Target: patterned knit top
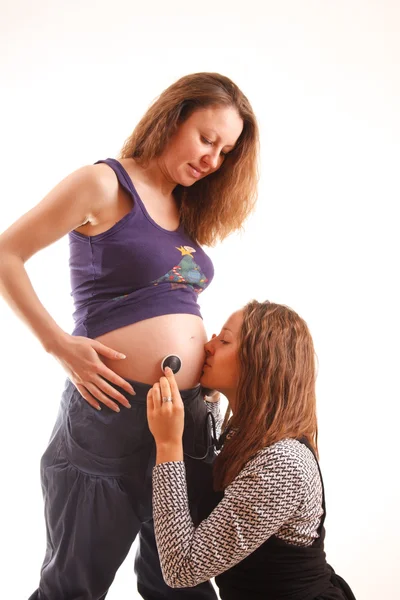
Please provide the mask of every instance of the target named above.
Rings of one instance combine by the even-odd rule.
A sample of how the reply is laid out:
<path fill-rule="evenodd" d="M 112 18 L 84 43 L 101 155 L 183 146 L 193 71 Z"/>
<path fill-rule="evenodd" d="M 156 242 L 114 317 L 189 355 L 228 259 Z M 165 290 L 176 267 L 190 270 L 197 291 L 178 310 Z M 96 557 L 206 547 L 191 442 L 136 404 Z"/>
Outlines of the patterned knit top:
<path fill-rule="evenodd" d="M 317 463 L 312 453 L 305 445 L 294 439 L 284 439 L 258 452 L 245 466 L 236 478 L 225 490 L 223 498 L 208 518 L 195 528 L 190 518 L 184 462 L 168 462 L 157 465 L 153 471 L 153 506 L 156 537 L 164 578 L 170 587 L 187 587 L 196 585 L 220 574 L 245 559 L 273 535 L 286 543 L 299 546 L 311 546 L 318 535 L 318 529 L 323 511 L 322 504 L 323 494 L 321 480 Z"/>

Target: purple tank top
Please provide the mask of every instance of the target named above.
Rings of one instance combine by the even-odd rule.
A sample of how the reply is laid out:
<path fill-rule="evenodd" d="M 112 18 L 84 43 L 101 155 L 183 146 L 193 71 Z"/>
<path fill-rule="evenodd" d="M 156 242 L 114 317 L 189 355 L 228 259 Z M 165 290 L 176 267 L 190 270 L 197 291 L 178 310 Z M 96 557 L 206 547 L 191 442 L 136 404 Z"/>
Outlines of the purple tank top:
<path fill-rule="evenodd" d="M 129 176 L 121 164 L 116 159 L 107 159 L 98 162 L 108 164 L 114 171 L 121 186 L 133 198 L 133 206 L 130 212 L 107 231 L 93 236 L 86 236 L 75 231 L 69 232 L 71 285 L 75 308 L 74 317 L 75 327 L 72 334 L 93 338 L 127 325 L 157 316 L 169 314 L 193 314 L 201 317 L 197 297 L 209 284 L 214 275 L 212 262 L 200 246 L 187 235 L 182 225 L 176 231 L 169 231 L 162 228 L 150 217 Z"/>

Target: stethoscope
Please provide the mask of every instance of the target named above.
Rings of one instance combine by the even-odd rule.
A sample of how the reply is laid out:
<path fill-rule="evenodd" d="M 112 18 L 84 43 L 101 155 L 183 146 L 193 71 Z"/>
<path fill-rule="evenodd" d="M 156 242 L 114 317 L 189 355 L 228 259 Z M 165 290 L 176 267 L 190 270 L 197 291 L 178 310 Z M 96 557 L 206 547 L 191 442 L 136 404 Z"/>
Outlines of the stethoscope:
<path fill-rule="evenodd" d="M 208 422 L 211 421 L 211 427 L 212 431 L 211 442 L 208 446 L 206 452 L 203 456 L 193 456 L 189 454 L 184 451 L 184 456 L 185 456 L 194 460 L 202 460 L 206 459 L 209 455 L 211 450 L 215 449 L 218 450 L 220 449 L 223 443 L 221 440 L 222 436 L 217 440 L 215 417 L 211 412 L 207 412 L 205 424 L 205 434 L 208 435 Z"/>
<path fill-rule="evenodd" d="M 193 456 L 185 452 L 183 455 L 194 460 L 204 460 L 209 456 L 210 450 L 214 449 L 219 450 L 222 446 L 226 436 L 224 432 L 218 440 L 217 438 L 215 417 L 211 412 L 207 412 L 205 423 L 205 435 L 208 435 L 209 420 L 210 421 L 212 433 L 211 442 L 208 446 L 204 456 Z M 170 354 L 165 357 L 161 362 L 161 368 L 163 372 L 166 367 L 170 367 L 174 374 L 175 374 L 179 371 L 182 365 L 182 361 L 179 356 Z"/>

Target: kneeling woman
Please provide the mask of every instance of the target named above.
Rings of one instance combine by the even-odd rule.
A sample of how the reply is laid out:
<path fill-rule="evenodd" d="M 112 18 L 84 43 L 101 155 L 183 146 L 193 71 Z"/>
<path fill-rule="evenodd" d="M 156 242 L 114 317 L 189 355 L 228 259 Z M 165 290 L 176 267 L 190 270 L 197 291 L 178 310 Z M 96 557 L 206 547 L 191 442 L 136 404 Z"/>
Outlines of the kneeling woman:
<path fill-rule="evenodd" d="M 189 511 L 182 448 L 183 420 L 184 408 L 171 370 L 149 391 L 147 408 L 149 425 L 157 445 L 157 459 L 153 474 L 153 509 L 157 543 L 165 581 L 172 587 L 194 586 L 215 576 L 223 600 L 253 599 L 330 600 L 355 599 L 349 587 L 326 562 L 324 550 L 324 522 L 326 514 L 323 483 L 318 463 L 314 349 L 312 339 L 305 322 L 293 310 L 281 305 L 253 301 L 230 317 L 218 336 L 214 336 L 205 346 L 207 356 L 201 383 L 226 395 L 233 414 L 220 438 L 224 445 L 214 464 L 214 486 L 221 491 L 216 508 L 197 528 L 193 525 Z"/>

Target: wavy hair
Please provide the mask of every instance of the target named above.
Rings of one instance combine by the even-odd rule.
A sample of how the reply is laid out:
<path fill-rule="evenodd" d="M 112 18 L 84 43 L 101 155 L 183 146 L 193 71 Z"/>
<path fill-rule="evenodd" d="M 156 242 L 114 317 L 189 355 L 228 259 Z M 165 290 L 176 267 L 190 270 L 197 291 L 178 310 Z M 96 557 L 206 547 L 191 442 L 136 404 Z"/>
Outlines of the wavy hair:
<path fill-rule="evenodd" d="M 231 232 L 242 229 L 244 222 L 254 208 L 257 196 L 259 141 L 258 125 L 249 101 L 236 84 L 226 77 L 217 73 L 196 73 L 183 77 L 166 89 L 149 108 L 125 143 L 120 154 L 120 158 L 134 158 L 138 164 L 145 166 L 154 158 L 160 156 L 179 125 L 185 121 L 195 110 L 212 106 L 235 107 L 244 123 L 242 132 L 233 150 L 229 152 L 218 170 L 188 187 L 177 185 L 173 193 L 179 204 L 181 221 L 189 235 L 199 243 L 211 246 L 227 237 Z"/>
<path fill-rule="evenodd" d="M 239 343 L 238 355 L 240 371 L 234 414 L 229 420 L 224 433 L 225 443 L 214 464 L 214 484 L 216 489 L 225 489 L 240 472 L 248 460 L 260 450 L 285 438 L 306 439 L 318 455 L 315 383 L 316 376 L 315 353 L 312 338 L 305 321 L 295 312 L 286 306 L 267 302 L 260 303 L 254 300 L 244 307 Z M 235 431 L 234 435 L 226 435 L 230 431 Z M 241 431 L 241 436 L 235 433 Z"/>

